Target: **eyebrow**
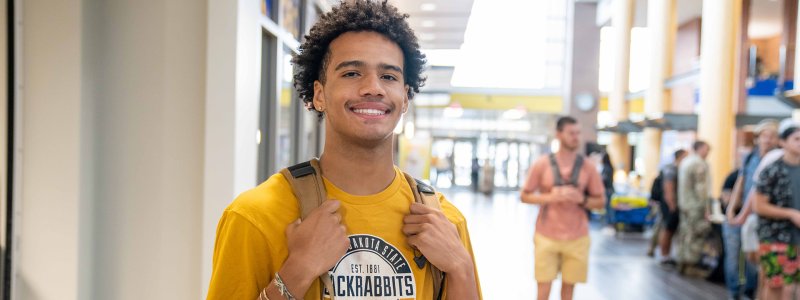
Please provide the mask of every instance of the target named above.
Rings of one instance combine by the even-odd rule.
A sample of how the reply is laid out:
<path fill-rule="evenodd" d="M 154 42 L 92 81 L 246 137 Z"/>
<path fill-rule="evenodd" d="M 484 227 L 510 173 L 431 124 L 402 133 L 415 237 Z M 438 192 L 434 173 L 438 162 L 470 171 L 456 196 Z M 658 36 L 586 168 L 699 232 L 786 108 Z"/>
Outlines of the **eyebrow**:
<path fill-rule="evenodd" d="M 355 68 L 363 67 L 366 65 L 363 61 L 353 60 L 351 61 L 345 61 L 338 64 L 334 70 L 339 70 L 343 68 L 350 67 L 357 67 Z M 402 74 L 403 74 L 403 69 L 398 66 L 384 63 L 380 63 L 382 64 L 379 64 L 379 68 L 383 70 L 390 70 L 398 72 Z"/>

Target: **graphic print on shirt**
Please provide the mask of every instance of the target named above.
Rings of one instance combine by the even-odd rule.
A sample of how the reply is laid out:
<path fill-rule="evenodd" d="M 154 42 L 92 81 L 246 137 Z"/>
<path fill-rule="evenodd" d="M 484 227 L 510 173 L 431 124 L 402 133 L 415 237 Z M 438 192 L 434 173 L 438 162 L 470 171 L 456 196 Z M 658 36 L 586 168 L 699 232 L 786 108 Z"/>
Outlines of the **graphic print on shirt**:
<path fill-rule="evenodd" d="M 409 262 L 397 248 L 378 237 L 371 235 L 360 234 L 349 236 L 350 247 L 345 254 L 329 272 L 331 279 L 334 297 L 336 299 L 393 299 L 416 298 L 416 282 Z M 325 288 L 324 297 L 330 299 L 330 292 Z"/>

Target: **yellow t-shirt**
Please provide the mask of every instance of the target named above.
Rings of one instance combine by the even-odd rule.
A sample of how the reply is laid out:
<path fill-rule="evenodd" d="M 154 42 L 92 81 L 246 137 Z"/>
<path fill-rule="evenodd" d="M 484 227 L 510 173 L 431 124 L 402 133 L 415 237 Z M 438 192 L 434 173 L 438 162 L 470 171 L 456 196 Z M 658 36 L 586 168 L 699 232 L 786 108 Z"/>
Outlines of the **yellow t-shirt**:
<path fill-rule="evenodd" d="M 427 266 L 421 270 L 413 261 L 414 254 L 402 231 L 403 217 L 410 213 L 410 206 L 414 199 L 410 187 L 399 169 L 395 168 L 395 178 L 389 187 L 377 194 L 366 196 L 351 196 L 324 179 L 328 198 L 341 201 L 340 209 L 351 245 L 347 252 L 332 269 L 334 299 L 433 299 L 433 281 Z M 285 232 L 287 225 L 300 217 L 299 205 L 286 179 L 279 172 L 257 187 L 242 194 L 225 210 L 218 225 L 213 261 L 213 270 L 207 299 L 256 299 L 261 290 L 273 279 L 274 273 L 280 269 L 288 254 Z M 459 210 L 438 193 L 443 213 L 457 228 L 462 242 L 474 259 L 465 219 Z M 319 299 L 320 283 L 317 279 L 306 293 L 304 299 Z"/>

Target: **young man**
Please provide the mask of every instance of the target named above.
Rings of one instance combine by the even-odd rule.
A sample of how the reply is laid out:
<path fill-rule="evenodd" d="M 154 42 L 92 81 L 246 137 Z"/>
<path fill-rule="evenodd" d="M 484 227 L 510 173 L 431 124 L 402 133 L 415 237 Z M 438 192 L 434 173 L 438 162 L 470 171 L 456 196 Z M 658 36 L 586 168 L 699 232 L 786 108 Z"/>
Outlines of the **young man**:
<path fill-rule="evenodd" d="M 702 141 L 698 141 L 693 144 L 693 152 L 681 162 L 679 167 L 678 184 L 678 210 L 680 214 L 679 230 L 678 232 L 681 243 L 678 253 L 679 270 L 683 273 L 691 275 L 697 274 L 699 270 L 695 268 L 700 259 L 704 240 L 711 229 L 711 225 L 707 218 L 709 214 L 709 206 L 711 182 L 709 167 L 705 160 L 710 151 L 710 146 Z"/>
<path fill-rule="evenodd" d="M 778 123 L 773 120 L 764 120 L 757 125 L 754 130 L 755 138 L 755 146 L 752 152 L 745 157 L 740 173 L 731 195 L 731 201 L 726 209 L 727 222 L 723 224 L 723 238 L 725 249 L 725 280 L 731 299 L 740 299 L 743 294 L 753 299 L 756 290 L 758 274 L 756 266 L 741 258 L 742 240 L 742 226 L 750 214 L 751 208 L 748 201 L 744 201 L 744 205 L 740 205 L 744 195 L 748 195 L 753 189 L 755 180 L 753 174 L 764 156 L 770 151 L 778 146 Z M 741 273 L 740 264 L 744 264 L 744 277 Z"/>
<path fill-rule="evenodd" d="M 800 124 L 789 122 L 780 128 L 780 142 L 784 152 L 782 158 L 764 168 L 756 184 L 756 191 L 753 208 L 760 217 L 758 227 L 758 235 L 761 243 L 759 251 L 762 271 L 766 280 L 766 299 L 798 299 L 800 292 L 797 287 L 800 282 L 800 260 L 797 252 L 800 241 Z"/>
<path fill-rule="evenodd" d="M 680 149 L 673 153 L 674 159 L 673 163 L 667 165 L 661 170 L 662 178 L 662 188 L 663 198 L 660 202 L 660 209 L 662 216 L 661 230 L 659 234 L 659 244 L 661 252 L 661 264 L 667 266 L 675 266 L 676 262 L 671 258 L 671 249 L 673 236 L 679 225 L 678 198 L 678 168 L 683 160 L 688 154 L 686 150 Z"/>
<path fill-rule="evenodd" d="M 586 282 L 590 241 L 588 233 L 588 220 L 586 209 L 595 209 L 602 208 L 606 202 L 603 184 L 595 166 L 577 153 L 579 146 L 580 127 L 575 119 L 570 117 L 562 117 L 557 120 L 556 137 L 561 145 L 556 153 L 540 157 L 533 165 L 522 188 L 521 197 L 522 202 L 541 205 L 536 225 L 535 244 L 535 274 L 538 285 L 538 300 L 545 300 L 549 298 L 551 284 L 560 271 L 562 280 L 561 299 L 572 300 L 574 284 Z M 580 162 L 580 167 L 574 167 Z"/>
<path fill-rule="evenodd" d="M 225 211 L 219 223 L 208 299 L 319 299 L 323 298 L 416 299 L 436 299 L 431 264 L 445 273 L 444 299 L 479 299 L 481 294 L 464 216 L 439 193 L 441 212 L 415 202 L 411 187 L 393 161 L 393 130 L 423 81 L 421 74 L 424 58 L 418 48 L 417 40 L 402 14 L 385 2 L 359 0 L 345 2 L 320 18 L 311 30 L 294 61 L 298 72 L 295 76 L 295 84 L 301 99 L 322 116 L 326 123 L 324 152 L 319 162 L 328 199 L 301 221 L 298 201 L 285 177 L 279 172 L 257 187 L 240 195 Z M 331 279 L 332 289 L 322 288 L 318 278 L 321 274 Z M 420 252 L 428 261 L 420 267 L 415 260 L 415 252 Z"/>

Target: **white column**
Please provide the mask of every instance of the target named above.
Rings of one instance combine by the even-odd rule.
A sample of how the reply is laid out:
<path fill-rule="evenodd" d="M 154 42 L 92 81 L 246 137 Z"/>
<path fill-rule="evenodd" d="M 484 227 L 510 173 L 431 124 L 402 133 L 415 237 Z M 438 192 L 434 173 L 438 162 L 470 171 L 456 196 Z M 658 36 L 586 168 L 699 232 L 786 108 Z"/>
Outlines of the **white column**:
<path fill-rule="evenodd" d="M 649 118 L 658 118 L 669 108 L 670 98 L 670 93 L 664 86 L 664 81 L 672 74 L 672 63 L 674 54 L 675 36 L 677 28 L 676 23 L 676 11 L 675 0 L 648 0 L 648 33 L 650 37 L 651 64 L 649 86 L 645 98 L 645 115 Z M 642 144 L 644 156 L 645 169 L 643 178 L 646 185 L 650 184 L 657 175 L 661 150 L 661 130 L 656 128 L 644 128 Z"/>
<path fill-rule="evenodd" d="M 615 46 L 614 51 L 614 83 L 609 96 L 609 110 L 616 121 L 628 120 L 628 104 L 626 98 L 628 92 L 629 80 L 630 58 L 631 29 L 635 3 L 634 0 L 613 0 L 612 6 L 612 24 L 614 35 Z M 611 157 L 612 161 L 616 168 L 620 168 L 629 169 L 629 147 L 627 139 L 627 134 L 614 134 L 608 150 Z"/>
<path fill-rule="evenodd" d="M 738 77 L 734 73 L 735 58 L 734 56 L 742 6 L 741 1 L 719 0 L 703 0 L 701 44 L 701 63 L 700 101 L 698 109 L 698 138 L 709 143 L 712 150 L 707 160 L 710 166 L 713 180 L 712 195 L 718 195 L 724 178 L 732 169 L 734 165 L 734 151 L 733 136 L 734 132 L 733 103 L 733 96 L 734 80 Z"/>

